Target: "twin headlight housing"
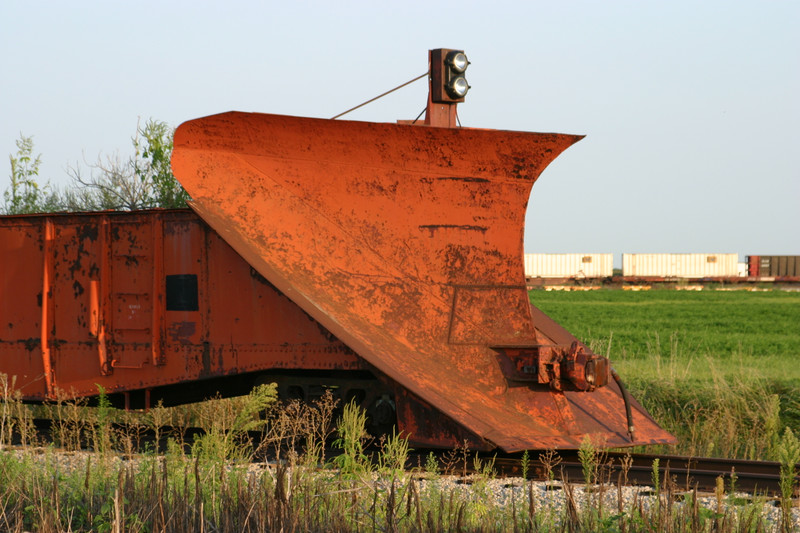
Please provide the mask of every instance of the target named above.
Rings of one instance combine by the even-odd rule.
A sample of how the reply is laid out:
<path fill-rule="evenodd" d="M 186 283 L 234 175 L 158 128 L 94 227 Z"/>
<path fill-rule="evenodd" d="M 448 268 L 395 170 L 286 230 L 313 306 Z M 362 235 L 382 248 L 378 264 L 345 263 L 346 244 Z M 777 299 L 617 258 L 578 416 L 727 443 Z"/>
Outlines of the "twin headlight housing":
<path fill-rule="evenodd" d="M 430 52 L 431 97 L 433 102 L 442 103 L 448 103 L 463 102 L 466 95 L 470 88 L 465 76 L 465 72 L 470 63 L 463 50 L 441 49 L 435 49 Z"/>

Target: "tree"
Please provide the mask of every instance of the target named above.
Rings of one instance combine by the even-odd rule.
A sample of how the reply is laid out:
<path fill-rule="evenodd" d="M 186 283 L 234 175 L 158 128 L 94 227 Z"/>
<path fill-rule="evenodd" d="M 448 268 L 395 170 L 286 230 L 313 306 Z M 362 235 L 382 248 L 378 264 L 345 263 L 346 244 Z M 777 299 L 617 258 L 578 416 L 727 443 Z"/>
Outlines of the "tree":
<path fill-rule="evenodd" d="M 38 182 L 39 168 L 41 161 L 41 153 L 33 158 L 33 139 L 20 134 L 20 138 L 16 142 L 18 154 L 9 156 L 11 167 L 11 185 L 3 194 L 4 200 L 4 207 L 3 211 L 7 214 L 18 214 L 54 211 L 58 209 L 58 202 L 57 193 L 51 191 L 49 183 L 40 187 Z"/>
<path fill-rule="evenodd" d="M 155 206 L 166 208 L 174 208 L 185 207 L 186 202 L 191 198 L 175 178 L 171 170 L 171 157 L 173 146 L 174 131 L 166 123 L 150 119 L 143 128 L 137 127 L 137 134 L 133 141 L 135 149 L 135 156 L 133 160 L 133 168 L 135 173 L 143 183 L 149 184 L 149 197 Z"/>
<path fill-rule="evenodd" d="M 134 171 L 130 160 L 123 160 L 118 153 L 113 156 L 106 156 L 105 161 L 99 156 L 97 162 L 93 164 L 85 163 L 89 168 L 89 177 L 84 176 L 79 166 L 67 168 L 67 172 L 73 180 L 74 186 L 65 191 L 63 197 L 64 208 L 69 211 L 130 210 L 142 209 L 151 207 L 146 183 L 138 178 Z"/>
<path fill-rule="evenodd" d="M 64 196 L 64 203 L 68 210 L 133 210 L 157 207 L 168 208 L 184 207 L 189 196 L 175 178 L 170 167 L 174 131 L 166 123 L 150 119 L 143 128 L 137 124 L 136 136 L 132 138 L 135 154 L 127 160 L 122 160 L 118 155 L 106 157 L 104 162 L 100 156 L 95 164 L 88 164 L 91 174 L 87 177 L 83 176 L 79 168 L 70 168 L 68 172 L 77 186 L 72 190 L 68 190 Z"/>
<path fill-rule="evenodd" d="M 18 150 L 16 156 L 11 155 L 11 186 L 4 193 L 5 207 L 3 211 L 8 214 L 65 211 L 132 210 L 160 207 L 165 208 L 184 208 L 189 196 L 172 174 L 170 167 L 174 130 L 163 122 L 151 119 L 142 127 L 137 123 L 136 135 L 132 139 L 135 154 L 127 159 L 117 154 L 98 158 L 95 164 L 86 163 L 89 169 L 88 175 L 77 166 L 68 168 L 67 173 L 72 179 L 74 186 L 61 192 L 50 187 L 49 182 L 41 187 L 37 181 L 41 156 L 33 157 L 33 142 L 31 137 L 21 136 L 17 143 Z"/>

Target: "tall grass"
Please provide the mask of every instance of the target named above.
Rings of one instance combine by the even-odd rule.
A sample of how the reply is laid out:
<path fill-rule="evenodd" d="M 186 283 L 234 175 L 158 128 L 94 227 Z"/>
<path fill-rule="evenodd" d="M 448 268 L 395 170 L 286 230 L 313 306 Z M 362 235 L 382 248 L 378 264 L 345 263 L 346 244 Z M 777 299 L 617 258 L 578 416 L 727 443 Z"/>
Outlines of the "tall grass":
<path fill-rule="evenodd" d="M 685 354 L 673 335 L 664 348 L 657 337 L 649 346 L 646 357 L 632 360 L 620 358 L 612 362 L 624 376 L 630 391 L 664 428 L 675 434 L 679 442 L 675 447 L 652 446 L 647 451 L 676 453 L 685 455 L 770 460 L 777 459 L 776 442 L 786 426 L 797 432 L 796 408 L 800 399 L 800 390 L 786 390 L 780 383 L 766 378 L 749 366 L 737 366 L 736 357 L 723 362 L 707 355 Z M 591 347 L 605 350 L 603 342 L 592 342 Z"/>
<path fill-rule="evenodd" d="M 581 293 L 532 291 L 532 302 L 580 337 L 597 353 L 608 354 L 633 394 L 663 427 L 677 436 L 680 443 L 674 447 L 651 447 L 648 451 L 666 451 L 688 455 L 778 460 L 778 443 L 785 428 L 800 433 L 800 366 L 796 363 L 800 350 L 800 293 L 772 292 L 704 292 L 660 291 L 638 292 L 601 290 Z"/>
<path fill-rule="evenodd" d="M 80 532 L 313 531 L 514 531 L 756 531 L 791 523 L 790 496 L 778 518 L 769 518 L 763 507 L 737 508 L 728 506 L 729 496 L 724 490 L 717 495 L 717 512 L 699 506 L 697 494 L 687 497 L 665 478 L 655 496 L 639 494 L 627 501 L 607 499 L 623 490 L 608 483 L 602 454 L 588 440 L 583 448 L 587 486 L 566 483 L 547 487 L 522 479 L 513 482 L 496 480 L 492 458 L 473 457 L 475 475 L 443 477 L 435 460 L 413 475 L 407 472 L 408 442 L 398 434 L 381 442 L 375 458 L 365 449 L 364 412 L 354 405 L 346 406 L 336 427 L 342 459 L 321 460 L 316 444 L 332 430 L 335 403 L 330 396 L 311 406 L 277 404 L 272 387 L 264 387 L 241 399 L 209 401 L 198 416 L 206 425 L 206 433 L 186 455 L 180 435 L 167 434 L 163 453 L 157 448 L 131 457 L 125 443 L 137 435 L 111 431 L 107 440 L 100 426 L 123 414 L 107 406 L 76 429 L 96 451 L 64 453 L 55 447 L 6 446 L 0 453 L 0 531 Z M 6 379 L 0 375 L 0 433 L 7 435 L 19 409 L 26 409 Z M 164 423 L 182 418 L 186 412 L 159 407 L 145 417 L 164 436 Z M 260 432 L 264 445 L 282 453 L 282 460 L 268 464 L 256 460 L 263 450 L 248 440 L 252 430 Z M 800 449 L 795 436 L 787 434 L 782 444 L 788 465 Z M 559 460 L 551 451 L 539 455 L 539 461 L 553 476 Z M 453 452 L 464 461 L 470 455 L 466 446 Z M 62 401 L 62 412 L 74 412 Z M 498 491 L 504 487 L 508 494 L 501 499 Z M 101 442 L 109 442 L 109 449 L 101 450 Z M 789 480 L 786 494 L 795 489 Z M 66 435 L 70 443 L 78 437 Z"/>

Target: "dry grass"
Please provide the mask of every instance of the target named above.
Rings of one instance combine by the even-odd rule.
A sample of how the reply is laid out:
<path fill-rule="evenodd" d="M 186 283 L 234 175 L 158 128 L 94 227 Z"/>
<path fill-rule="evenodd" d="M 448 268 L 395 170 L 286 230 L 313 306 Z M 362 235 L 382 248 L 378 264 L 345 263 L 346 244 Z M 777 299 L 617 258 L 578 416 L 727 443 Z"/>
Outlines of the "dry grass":
<path fill-rule="evenodd" d="M 771 523 L 759 501 L 744 507 L 729 506 L 731 495 L 720 490 L 715 509 L 700 506 L 697 494 L 681 494 L 669 479 L 655 480 L 656 496 L 637 495 L 628 500 L 608 498 L 623 492 L 622 483 L 610 483 L 603 467 L 605 457 L 587 442 L 582 451 L 588 485 L 564 484 L 558 491 L 516 479 L 507 499 L 501 499 L 491 460 L 472 458 L 477 473 L 468 479 L 469 485 L 455 483 L 459 479 L 443 477 L 434 461 L 413 473 L 406 470 L 408 443 L 398 434 L 380 443 L 377 461 L 366 460 L 363 413 L 354 407 L 345 410 L 340 420 L 333 420 L 335 402 L 328 396 L 315 405 L 276 404 L 271 388 L 263 388 L 242 399 L 208 401 L 193 417 L 206 423 L 206 433 L 186 455 L 182 433 L 164 435 L 166 425 L 187 420 L 186 410 L 157 407 L 144 417 L 166 443 L 163 449 L 128 456 L 140 436 L 137 429 L 108 432 L 101 427 L 112 419 L 128 416 L 111 409 L 91 414 L 79 403 L 59 402 L 54 408 L 64 416 L 63 444 L 85 440 L 98 451 L 91 453 L 32 447 L 33 442 L 0 451 L 0 531 L 114 531 L 140 532 L 253 531 L 411 531 L 676 531 L 762 531 L 779 527 L 781 517 Z M 0 431 L 5 438 L 26 427 L 25 409 L 7 380 L 1 380 Z M 321 455 L 319 446 L 336 430 L 342 453 L 335 463 Z M 553 474 L 559 467 L 553 452 L 540 454 L 538 461 Z M 451 472 L 472 456 L 466 448 L 454 450 Z M 282 459 L 271 464 L 253 463 L 267 449 Z M 250 429 L 262 432 L 261 448 L 248 438 Z M 800 451 L 796 439 L 788 442 L 787 454 Z"/>

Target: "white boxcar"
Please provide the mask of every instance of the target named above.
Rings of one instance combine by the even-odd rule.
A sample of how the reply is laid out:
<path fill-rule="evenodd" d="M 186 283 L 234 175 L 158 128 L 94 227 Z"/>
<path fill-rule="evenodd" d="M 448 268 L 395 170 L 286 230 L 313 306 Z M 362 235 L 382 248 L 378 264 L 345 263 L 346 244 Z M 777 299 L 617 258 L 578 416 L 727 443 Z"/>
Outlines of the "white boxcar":
<path fill-rule="evenodd" d="M 737 273 L 739 277 L 747 277 L 749 273 L 748 268 L 749 266 L 747 262 L 739 262 L 737 268 L 738 272 Z"/>
<path fill-rule="evenodd" d="M 524 261 L 526 278 L 600 278 L 611 277 L 613 272 L 613 254 L 524 254 Z"/>
<path fill-rule="evenodd" d="M 719 277 L 735 277 L 739 275 L 738 254 L 695 254 L 622 254 L 622 264 L 623 276 L 630 277 L 700 278 Z"/>

